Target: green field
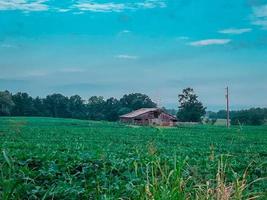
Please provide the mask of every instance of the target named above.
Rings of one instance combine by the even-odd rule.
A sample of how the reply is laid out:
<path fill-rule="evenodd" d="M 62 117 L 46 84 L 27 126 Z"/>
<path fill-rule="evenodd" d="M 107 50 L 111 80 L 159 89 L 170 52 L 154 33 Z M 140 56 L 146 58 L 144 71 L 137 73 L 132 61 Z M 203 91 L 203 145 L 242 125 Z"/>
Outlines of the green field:
<path fill-rule="evenodd" d="M 98 122 L 64 119 L 38 118 L 0 118 L 0 142 L 1 146 L 0 165 L 0 199 L 231 199 L 247 199 L 259 196 L 259 199 L 267 199 L 267 181 L 263 178 L 267 177 L 267 126 L 251 127 L 233 127 L 229 130 L 224 127 L 214 126 L 185 126 L 173 128 L 140 127 L 128 126 L 118 123 Z"/>

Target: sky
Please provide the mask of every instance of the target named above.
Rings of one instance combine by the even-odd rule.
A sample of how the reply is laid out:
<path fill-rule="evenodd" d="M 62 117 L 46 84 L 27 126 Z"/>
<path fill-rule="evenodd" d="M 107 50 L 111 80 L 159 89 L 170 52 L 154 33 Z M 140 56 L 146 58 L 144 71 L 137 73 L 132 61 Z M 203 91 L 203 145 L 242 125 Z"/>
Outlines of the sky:
<path fill-rule="evenodd" d="M 75 0 L 0 0 L 0 90 L 8 90 L 14 93 L 20 91 L 27 92 L 31 95 L 44 97 L 48 94 L 55 93 L 61 93 L 68 96 L 77 94 L 86 99 L 93 95 L 118 98 L 127 93 L 140 92 L 148 95 L 161 106 L 172 108 L 178 108 L 178 95 L 185 87 L 193 87 L 201 100 L 209 110 L 225 109 L 225 88 L 229 85 L 230 91 L 231 109 L 240 109 L 252 107 L 267 107 L 267 0 L 158 0 Z"/>

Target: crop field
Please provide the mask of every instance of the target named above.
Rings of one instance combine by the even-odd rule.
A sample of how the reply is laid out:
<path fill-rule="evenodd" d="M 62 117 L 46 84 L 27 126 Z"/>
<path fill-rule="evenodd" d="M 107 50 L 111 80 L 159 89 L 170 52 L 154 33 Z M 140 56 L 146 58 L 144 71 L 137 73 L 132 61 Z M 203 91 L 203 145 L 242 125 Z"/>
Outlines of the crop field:
<path fill-rule="evenodd" d="M 224 127 L 200 125 L 169 128 L 129 126 L 117 123 L 97 122 L 82 120 L 43 118 L 14 118 L 2 117 L 0 121 L 0 143 L 1 147 L 0 162 L 0 199 L 216 199 L 220 200 L 235 199 L 267 199 L 267 131 L 267 126 L 251 127 L 232 127 L 228 130 Z"/>

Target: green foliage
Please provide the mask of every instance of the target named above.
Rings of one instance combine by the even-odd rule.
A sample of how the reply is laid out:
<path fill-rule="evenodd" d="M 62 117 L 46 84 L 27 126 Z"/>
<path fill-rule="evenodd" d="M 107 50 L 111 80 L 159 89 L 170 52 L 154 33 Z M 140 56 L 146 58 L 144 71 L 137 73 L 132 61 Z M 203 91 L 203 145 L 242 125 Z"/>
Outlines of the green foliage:
<path fill-rule="evenodd" d="M 96 120 L 103 120 L 105 119 L 104 110 L 105 102 L 104 98 L 100 96 L 101 97 L 94 96 L 90 98 L 89 98 L 87 106 L 88 110 L 88 111 L 87 115 L 89 119 Z"/>
<path fill-rule="evenodd" d="M 83 120 L 47 118 L 15 118 L 1 117 L 0 122 L 0 132 L 4 133 L 0 138 L 1 153 L 0 158 L 0 199 L 150 199 L 160 200 L 165 199 L 225 199 L 246 199 L 261 195 L 263 200 L 266 193 L 267 183 L 264 179 L 267 175 L 266 153 L 267 149 L 267 126 L 254 127 L 244 126 L 241 132 L 238 126 L 228 129 L 221 127 L 199 125 L 187 127 L 169 128 L 130 127 L 118 123 L 98 122 Z"/>
<path fill-rule="evenodd" d="M 266 118 L 267 120 L 267 108 L 251 108 L 251 109 L 236 111 L 230 111 L 231 124 L 234 125 L 263 125 L 265 121 Z M 212 119 L 226 119 L 227 114 L 225 110 L 221 110 L 216 113 L 214 112 L 208 112 L 208 117 Z"/>
<path fill-rule="evenodd" d="M 206 108 L 203 105 L 198 99 L 198 96 L 195 94 L 193 89 L 191 88 L 187 88 L 183 90 L 182 94 L 179 95 L 179 104 L 180 102 L 179 110 L 177 114 L 177 117 L 179 121 L 186 122 L 200 122 L 202 121 L 202 117 L 205 115 L 206 111 L 205 112 Z"/>
<path fill-rule="evenodd" d="M 49 115 L 50 115 L 53 117 L 70 117 L 70 114 L 68 108 L 68 98 L 61 94 L 51 94 L 53 95 L 48 95 L 44 101 L 45 106 L 48 111 Z"/>
<path fill-rule="evenodd" d="M 221 110 L 217 112 L 208 111 L 207 114 L 210 119 L 227 119 L 227 111 L 225 110 Z M 231 113 L 230 114 L 231 116 Z"/>
<path fill-rule="evenodd" d="M 11 114 L 11 110 L 14 105 L 14 103 L 12 99 L 12 95 L 7 91 L 0 91 L 0 117 L 1 115 L 4 116 L 9 115 Z"/>
<path fill-rule="evenodd" d="M 234 125 L 240 125 L 238 124 L 247 125 L 263 125 L 265 121 L 264 116 L 264 114 L 260 113 L 258 109 L 251 109 L 249 110 L 243 110 L 235 113 L 231 119 L 231 124 Z"/>
<path fill-rule="evenodd" d="M 109 121 L 117 121 L 119 118 L 120 113 L 119 113 L 121 106 L 120 101 L 115 98 L 111 97 L 113 98 L 110 98 L 106 100 L 103 113 L 105 113 L 105 119 Z"/>
<path fill-rule="evenodd" d="M 106 100 L 100 96 L 93 96 L 88 99 L 88 102 L 84 101 L 79 95 L 74 95 L 69 98 L 61 94 L 54 94 L 46 96 L 46 98 L 41 98 L 39 97 L 33 98 L 26 93 L 22 93 L 20 92 L 13 95 L 7 91 L 5 92 L 0 92 L 0 116 L 4 116 L 8 115 L 15 116 L 41 116 L 50 117 L 73 118 L 80 119 L 101 120 L 114 121 L 118 120 L 120 115 L 127 113 L 140 108 L 145 108 L 156 107 L 156 105 L 147 95 L 136 93 L 125 95 L 119 100 L 112 97 Z"/>
<path fill-rule="evenodd" d="M 49 110 L 48 110 L 44 101 L 45 100 L 39 97 L 35 97 L 37 98 L 33 99 L 34 111 L 35 112 L 31 114 L 34 116 L 50 116 Z M 13 115 L 14 117 L 14 112 Z"/>
<path fill-rule="evenodd" d="M 150 98 L 146 95 L 138 93 L 131 93 L 133 94 L 125 95 L 120 99 L 120 103 L 122 108 L 126 108 L 131 111 L 136 110 L 142 108 L 153 108 L 157 106 L 154 102 L 152 102 Z M 124 112 L 123 114 L 125 114 Z"/>
<path fill-rule="evenodd" d="M 86 112 L 84 102 L 80 96 L 78 95 L 74 95 L 69 98 L 68 107 L 69 111 L 71 114 L 71 118 L 84 119 L 86 116 Z"/>
<path fill-rule="evenodd" d="M 19 92 L 12 96 L 12 99 L 14 103 L 14 106 L 12 108 L 12 115 L 19 116 L 30 116 L 33 112 L 34 114 L 34 109 L 33 98 L 28 95 L 27 93 L 23 93 Z"/>

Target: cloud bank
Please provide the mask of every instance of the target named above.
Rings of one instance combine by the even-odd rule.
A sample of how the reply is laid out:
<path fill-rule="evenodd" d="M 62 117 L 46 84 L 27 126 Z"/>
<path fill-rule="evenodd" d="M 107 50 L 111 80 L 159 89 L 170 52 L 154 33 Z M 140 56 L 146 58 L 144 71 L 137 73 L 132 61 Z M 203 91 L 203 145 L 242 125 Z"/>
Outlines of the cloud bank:
<path fill-rule="evenodd" d="M 82 1 L 78 1 L 74 6 L 74 7 L 79 9 L 83 11 L 102 12 L 121 12 L 125 10 L 129 10 L 146 9 L 150 9 L 158 7 L 161 8 L 167 7 L 164 1 L 158 0 L 145 0 L 144 2 L 130 3 L 115 3 L 111 2 L 107 3 L 98 3 L 93 1 L 83 0 Z"/>
<path fill-rule="evenodd" d="M 71 6 L 67 7 L 53 7 L 48 4 L 52 0 L 0 0 L 0 10 L 19 10 L 27 12 L 34 11 L 48 11 L 48 10 L 56 12 L 80 11 L 103 12 L 120 12 L 128 10 L 150 9 L 155 8 L 163 8 L 167 6 L 164 0 L 147 0 L 140 2 L 136 2 L 132 3 L 128 2 L 123 3 L 105 2 L 99 2 L 91 0 L 79 0 Z"/>
<path fill-rule="evenodd" d="M 33 1 L 25 0 L 0 0 L 0 10 L 13 10 L 30 11 L 45 11 L 49 9 L 48 5 L 44 4 L 48 1 L 46 0 L 37 0 Z"/>
<path fill-rule="evenodd" d="M 251 28 L 246 28 L 238 29 L 234 28 L 230 28 L 228 29 L 220 30 L 219 33 L 226 34 L 233 34 L 237 35 L 249 32 L 253 31 L 252 30 Z"/>
<path fill-rule="evenodd" d="M 252 24 L 259 26 L 264 29 L 267 29 L 267 4 L 259 6 L 257 6 L 253 7 L 252 22 Z"/>
<path fill-rule="evenodd" d="M 207 40 L 202 40 L 196 41 L 189 43 L 189 45 L 194 46 L 203 46 L 218 45 L 222 45 L 227 44 L 232 41 L 229 39 L 205 39 Z"/>

